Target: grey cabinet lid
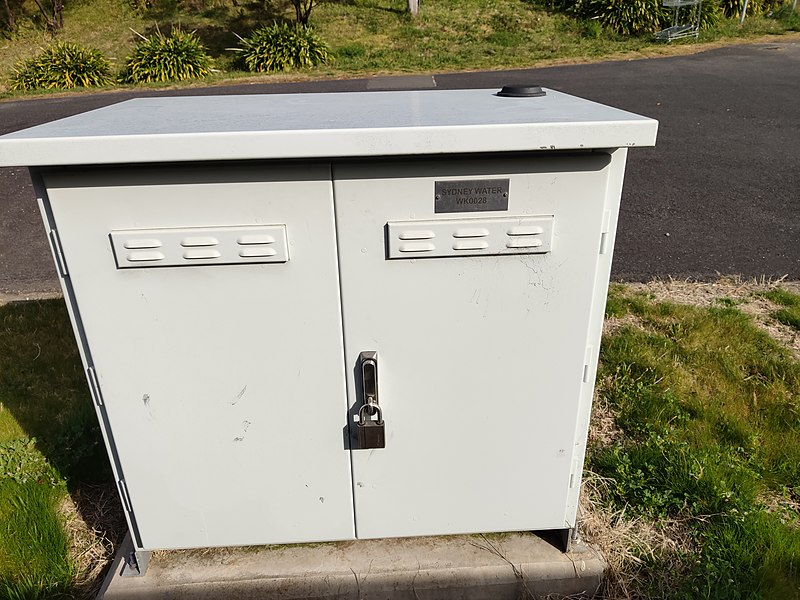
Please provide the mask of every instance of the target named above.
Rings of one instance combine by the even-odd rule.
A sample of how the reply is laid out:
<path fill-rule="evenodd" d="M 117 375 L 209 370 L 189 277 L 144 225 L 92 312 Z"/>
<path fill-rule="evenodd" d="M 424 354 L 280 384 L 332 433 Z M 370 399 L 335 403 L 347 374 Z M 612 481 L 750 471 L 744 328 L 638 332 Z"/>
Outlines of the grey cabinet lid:
<path fill-rule="evenodd" d="M 40 166 L 268 159 L 323 158 L 543 150 L 560 150 L 649 146 L 655 145 L 657 121 L 551 90 L 541 97 L 498 97 L 495 89 L 481 90 L 459 90 L 143 98 L 130 100 L 0 137 L 0 166 Z"/>

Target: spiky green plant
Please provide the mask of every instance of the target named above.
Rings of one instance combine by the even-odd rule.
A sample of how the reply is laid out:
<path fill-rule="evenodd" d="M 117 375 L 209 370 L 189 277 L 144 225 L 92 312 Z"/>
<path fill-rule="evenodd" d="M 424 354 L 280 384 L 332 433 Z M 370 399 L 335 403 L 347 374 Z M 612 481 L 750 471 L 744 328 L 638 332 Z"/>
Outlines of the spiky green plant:
<path fill-rule="evenodd" d="M 330 53 L 327 44 L 309 27 L 300 25 L 296 26 L 285 23 L 274 23 L 273 25 L 261 27 L 246 38 L 241 38 L 237 51 L 241 52 L 240 60 L 246 69 L 253 72 L 286 71 L 298 68 L 309 68 L 330 61 Z"/>
<path fill-rule="evenodd" d="M 620 34 L 629 35 L 639 35 L 658 31 L 664 23 L 664 11 L 661 0 L 583 0 L 584 18 L 596 19 L 605 27 Z"/>
<path fill-rule="evenodd" d="M 185 80 L 204 77 L 211 73 L 211 60 L 200 40 L 194 32 L 185 32 L 176 28 L 168 36 L 158 32 L 148 38 L 143 36 L 141 41 L 136 46 L 130 56 L 126 58 L 125 65 L 119 77 L 120 81 L 126 83 L 161 82 Z"/>
<path fill-rule="evenodd" d="M 92 48 L 87 48 L 71 42 L 59 42 L 41 51 L 37 56 L 18 62 L 12 74 L 10 86 L 12 90 L 25 91 L 40 89 L 48 89 L 102 86 L 113 83 L 110 64 L 99 50 Z"/>
<path fill-rule="evenodd" d="M 769 13 L 780 10 L 784 0 L 748 0 L 747 5 L 747 16 Z M 740 17 L 745 4 L 745 0 L 720 0 L 720 5 L 725 15 L 729 17 Z"/>
<path fill-rule="evenodd" d="M 713 28 L 717 25 L 724 14 L 721 6 L 717 0 L 703 0 L 700 6 L 700 28 L 704 30 Z"/>

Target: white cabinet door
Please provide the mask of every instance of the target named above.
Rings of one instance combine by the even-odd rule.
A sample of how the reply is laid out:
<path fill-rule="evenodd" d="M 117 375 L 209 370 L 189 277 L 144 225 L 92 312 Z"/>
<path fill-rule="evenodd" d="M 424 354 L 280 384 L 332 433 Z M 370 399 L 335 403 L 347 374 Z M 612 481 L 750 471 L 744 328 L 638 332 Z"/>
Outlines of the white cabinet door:
<path fill-rule="evenodd" d="M 333 202 L 329 165 L 212 166 L 54 172 L 44 175 L 53 217 L 57 226 L 82 327 L 98 379 L 142 548 L 155 549 L 353 539 L 354 533 L 350 455 L 342 430 L 347 414 Z"/>
<path fill-rule="evenodd" d="M 591 336 L 599 335 L 597 297 L 606 287 L 595 282 L 612 160 L 606 153 L 503 158 L 334 164 L 334 191 L 339 245 L 347 376 L 352 415 L 358 408 L 355 373 L 360 351 L 378 352 L 379 397 L 386 428 L 386 448 L 352 451 L 356 530 L 358 538 L 561 528 L 574 524 L 574 502 L 586 431 L 575 434 L 580 415 L 588 413 L 593 375 L 587 361 Z M 480 204 L 483 190 L 495 208 L 507 179 L 507 210 L 434 212 L 438 192 L 475 186 L 462 202 Z M 538 234 L 542 243 L 525 244 Z"/>

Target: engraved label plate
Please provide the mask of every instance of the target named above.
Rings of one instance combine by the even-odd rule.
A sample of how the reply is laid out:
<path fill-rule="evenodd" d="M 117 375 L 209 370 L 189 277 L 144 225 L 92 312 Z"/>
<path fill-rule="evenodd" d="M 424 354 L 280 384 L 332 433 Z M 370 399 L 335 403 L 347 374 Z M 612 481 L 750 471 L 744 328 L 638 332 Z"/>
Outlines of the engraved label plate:
<path fill-rule="evenodd" d="M 484 211 L 508 211 L 509 179 L 473 179 L 469 180 L 435 181 L 435 213 L 473 212 Z"/>

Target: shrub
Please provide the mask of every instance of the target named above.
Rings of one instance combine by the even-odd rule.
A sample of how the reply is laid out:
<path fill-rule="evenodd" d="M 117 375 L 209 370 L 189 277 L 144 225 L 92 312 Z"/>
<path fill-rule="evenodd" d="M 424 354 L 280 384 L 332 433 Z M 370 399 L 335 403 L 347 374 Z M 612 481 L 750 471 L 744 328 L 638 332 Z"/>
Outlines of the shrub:
<path fill-rule="evenodd" d="M 747 16 L 765 13 L 769 13 L 780 9 L 782 4 L 782 0 L 749 0 L 747 7 Z M 745 0 L 720 0 L 720 5 L 726 17 L 737 17 L 741 16 L 741 12 L 744 8 Z"/>
<path fill-rule="evenodd" d="M 772 17 L 777 19 L 782 22 L 788 31 L 800 31 L 800 13 L 793 9 L 792 5 L 787 4 L 773 13 Z M 800 330 L 800 321 L 797 321 L 796 328 Z"/>
<path fill-rule="evenodd" d="M 664 13 L 661 0 L 584 0 L 583 5 L 583 18 L 597 19 L 601 25 L 620 34 L 629 35 L 639 35 L 647 33 L 652 33 L 661 29 L 664 22 Z"/>
<path fill-rule="evenodd" d="M 285 23 L 274 23 L 273 25 L 260 28 L 246 38 L 242 37 L 237 51 L 241 52 L 241 60 L 247 70 L 255 72 L 278 71 L 286 71 L 291 69 L 312 67 L 327 62 L 330 58 L 329 48 L 325 42 L 308 27 L 300 25 L 296 27 Z"/>
<path fill-rule="evenodd" d="M 186 32 L 176 29 L 166 37 L 159 32 L 149 38 L 144 37 L 135 47 L 132 54 L 126 59 L 126 63 L 119 77 L 120 81 L 127 83 L 160 82 L 184 80 L 203 77 L 211 73 L 211 60 L 199 39 L 193 32 Z"/>
<path fill-rule="evenodd" d="M 70 42 L 60 42 L 43 50 L 39 55 L 18 63 L 12 74 L 10 87 L 14 90 L 25 90 L 86 87 L 107 85 L 113 82 L 110 64 L 98 49 L 86 48 Z"/>
<path fill-rule="evenodd" d="M 718 24 L 723 14 L 720 4 L 715 0 L 703 0 L 701 5 L 700 24 L 700 29 L 708 29 L 712 28 Z"/>

